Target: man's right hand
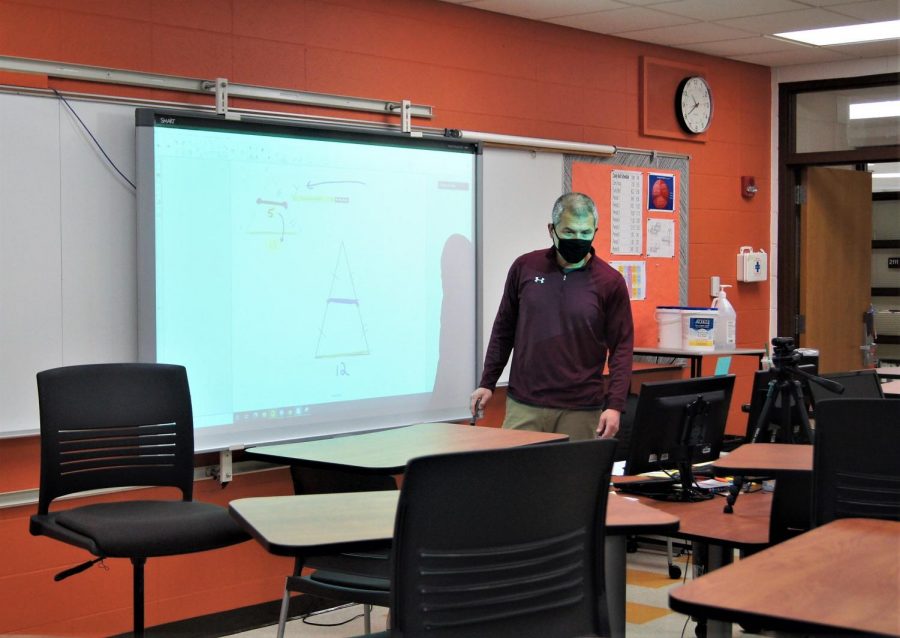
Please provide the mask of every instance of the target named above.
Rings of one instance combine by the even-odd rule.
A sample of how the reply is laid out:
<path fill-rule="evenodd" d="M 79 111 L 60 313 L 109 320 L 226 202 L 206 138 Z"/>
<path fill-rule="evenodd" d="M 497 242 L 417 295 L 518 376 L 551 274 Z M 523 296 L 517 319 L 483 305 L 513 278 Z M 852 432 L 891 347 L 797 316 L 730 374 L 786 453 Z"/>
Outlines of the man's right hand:
<path fill-rule="evenodd" d="M 470 411 L 473 416 L 476 416 L 476 404 L 480 409 L 484 409 L 490 400 L 493 394 L 492 391 L 482 387 L 475 389 L 470 397 Z"/>

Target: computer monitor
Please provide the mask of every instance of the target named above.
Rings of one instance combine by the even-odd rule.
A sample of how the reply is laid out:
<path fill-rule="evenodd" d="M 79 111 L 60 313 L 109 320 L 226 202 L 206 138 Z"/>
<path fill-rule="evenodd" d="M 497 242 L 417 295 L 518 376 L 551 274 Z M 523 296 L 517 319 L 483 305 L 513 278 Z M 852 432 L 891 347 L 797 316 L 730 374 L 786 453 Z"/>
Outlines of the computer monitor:
<path fill-rule="evenodd" d="M 821 400 L 832 398 L 885 398 L 877 373 L 875 369 L 863 370 L 824 374 L 822 377 L 839 383 L 844 389 L 843 393 L 837 393 L 815 383 L 810 383 L 809 385 L 813 406 Z"/>
<path fill-rule="evenodd" d="M 725 427 L 735 380 L 734 374 L 682 380 L 644 383 L 638 399 L 624 473 L 631 475 L 660 470 L 676 470 L 679 476 L 678 487 L 671 494 L 672 500 L 696 500 L 707 497 L 706 493 L 695 486 L 692 465 L 717 459 L 721 451 Z"/>

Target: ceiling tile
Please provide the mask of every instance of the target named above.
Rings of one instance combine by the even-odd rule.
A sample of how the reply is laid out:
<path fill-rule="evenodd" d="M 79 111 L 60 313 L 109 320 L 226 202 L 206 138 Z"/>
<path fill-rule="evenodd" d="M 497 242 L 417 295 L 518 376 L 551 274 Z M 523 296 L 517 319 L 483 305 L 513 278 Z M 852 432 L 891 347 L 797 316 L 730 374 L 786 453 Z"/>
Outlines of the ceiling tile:
<path fill-rule="evenodd" d="M 900 3 L 896 0 L 873 0 L 862 2 L 856 2 L 830 6 L 827 10 L 837 13 L 857 18 L 868 21 L 880 21 L 895 20 L 900 18 Z"/>
<path fill-rule="evenodd" d="M 804 9 L 806 10 L 784 12 L 724 20 L 720 21 L 720 24 L 761 34 L 769 34 L 794 30 L 848 25 L 862 22 L 857 19 L 844 16 L 822 9 Z"/>
<path fill-rule="evenodd" d="M 900 40 L 892 40 L 888 41 L 883 41 L 864 43 L 859 43 L 827 47 L 830 50 L 847 55 L 860 58 L 870 58 L 888 56 L 900 56 Z"/>
<path fill-rule="evenodd" d="M 669 15 L 650 9 L 635 7 L 619 9 L 563 18 L 555 18 L 547 21 L 562 25 L 608 34 L 620 34 L 629 31 L 691 23 L 692 19 Z"/>
<path fill-rule="evenodd" d="M 518 16 L 530 19 L 543 20 L 551 18 L 624 8 L 623 4 L 615 0 L 557 0 L 550 2 L 543 0 L 476 0 L 466 5 L 470 7 Z"/>
<path fill-rule="evenodd" d="M 684 25 L 670 26 L 653 29 L 645 29 L 617 34 L 622 37 L 660 44 L 674 46 L 697 43 L 720 41 L 732 38 L 745 38 L 754 35 L 744 31 L 709 23 L 693 23 Z"/>
<path fill-rule="evenodd" d="M 706 0 L 679 0 L 652 7 L 655 9 L 664 12 L 705 21 L 711 21 L 795 10 L 801 10 L 809 8 L 792 0 L 754 0 L 749 2 L 745 0 L 717 0 L 713 2 Z"/>
<path fill-rule="evenodd" d="M 764 53 L 794 50 L 799 47 L 786 41 L 762 37 L 751 37 L 724 40 L 716 42 L 695 43 L 690 45 L 691 50 L 711 55 L 723 57 L 730 57 L 755 53 Z"/>
<path fill-rule="evenodd" d="M 796 0 L 799 2 L 806 5 L 820 7 L 829 7 L 834 5 L 843 4 L 860 3 L 866 0 Z"/>
<path fill-rule="evenodd" d="M 680 1 L 678 0 L 617 0 L 621 3 L 632 6 L 654 6 L 654 8 L 658 8 L 664 5 Z M 847 0 L 838 0 L 842 2 Z"/>
<path fill-rule="evenodd" d="M 815 47 L 808 48 L 798 48 L 792 51 L 751 54 L 733 57 L 735 60 L 772 67 L 780 67 L 805 64 L 837 62 L 852 59 L 847 56 L 824 49 Z"/>

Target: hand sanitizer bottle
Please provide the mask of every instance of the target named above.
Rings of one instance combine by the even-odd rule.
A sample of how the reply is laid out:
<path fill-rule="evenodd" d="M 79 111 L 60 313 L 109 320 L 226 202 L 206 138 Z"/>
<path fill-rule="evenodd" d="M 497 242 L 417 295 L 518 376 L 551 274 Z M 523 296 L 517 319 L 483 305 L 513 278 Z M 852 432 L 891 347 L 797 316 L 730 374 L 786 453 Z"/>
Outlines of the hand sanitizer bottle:
<path fill-rule="evenodd" d="M 718 315 L 716 320 L 715 335 L 715 350 L 730 350 L 736 348 L 736 313 L 732 305 L 727 299 L 725 288 L 732 287 L 724 284 L 720 286 L 719 293 L 713 303 L 713 307 L 718 308 Z"/>

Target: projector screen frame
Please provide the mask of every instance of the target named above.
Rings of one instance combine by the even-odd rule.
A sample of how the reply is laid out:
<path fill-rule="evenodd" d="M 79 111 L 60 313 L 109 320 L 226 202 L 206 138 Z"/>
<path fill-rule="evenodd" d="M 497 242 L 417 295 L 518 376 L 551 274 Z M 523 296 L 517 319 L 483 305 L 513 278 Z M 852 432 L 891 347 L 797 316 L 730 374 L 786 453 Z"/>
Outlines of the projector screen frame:
<path fill-rule="evenodd" d="M 156 268 L 155 201 L 153 142 L 154 132 L 157 126 L 207 130 L 241 131 L 251 134 L 371 144 L 403 148 L 407 147 L 446 150 L 469 154 L 473 157 L 472 183 L 471 254 L 471 297 L 467 308 L 454 309 L 456 315 L 471 309 L 472 338 L 471 365 L 466 374 L 471 376 L 471 388 L 475 387 L 480 369 L 481 336 L 477 326 L 480 309 L 477 305 L 480 298 L 480 256 L 482 147 L 478 142 L 449 139 L 439 135 L 410 136 L 398 131 L 384 130 L 363 122 L 357 127 L 341 125 L 333 126 L 301 121 L 294 122 L 246 116 L 236 120 L 191 110 L 148 108 L 135 110 L 138 229 L 137 235 L 138 277 L 138 361 L 156 361 Z M 274 420 L 271 427 L 256 427 L 247 431 L 239 425 L 204 427 L 195 426 L 195 449 L 199 452 L 238 449 L 255 444 L 318 438 L 408 425 L 422 420 L 410 412 L 386 418 L 353 418 L 312 427 L 283 429 Z M 454 420 L 467 418 L 468 405 L 462 404 L 437 420 Z"/>

